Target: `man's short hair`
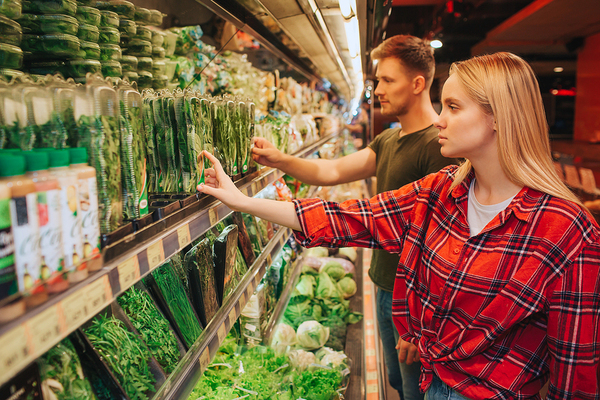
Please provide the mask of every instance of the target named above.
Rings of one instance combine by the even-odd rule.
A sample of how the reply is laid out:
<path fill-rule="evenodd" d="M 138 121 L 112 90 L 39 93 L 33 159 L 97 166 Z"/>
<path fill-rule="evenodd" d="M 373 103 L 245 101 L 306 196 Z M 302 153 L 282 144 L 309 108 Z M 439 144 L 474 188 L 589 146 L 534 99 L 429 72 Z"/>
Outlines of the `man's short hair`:
<path fill-rule="evenodd" d="M 433 48 L 429 45 L 429 42 L 413 36 L 407 35 L 396 35 L 385 40 L 370 53 L 373 60 L 381 60 L 387 58 L 396 58 L 409 70 L 417 74 L 422 74 L 426 81 L 428 87 L 431 85 L 435 71 L 435 61 L 433 52 Z"/>

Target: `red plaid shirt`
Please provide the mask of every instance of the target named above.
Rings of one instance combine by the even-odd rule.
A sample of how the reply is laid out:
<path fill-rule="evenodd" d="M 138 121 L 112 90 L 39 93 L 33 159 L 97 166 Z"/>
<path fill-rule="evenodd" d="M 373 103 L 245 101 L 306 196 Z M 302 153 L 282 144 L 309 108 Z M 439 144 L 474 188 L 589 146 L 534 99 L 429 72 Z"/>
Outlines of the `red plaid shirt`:
<path fill-rule="evenodd" d="M 356 246 L 383 249 L 400 255 L 394 290 L 393 312 L 395 323 L 403 339 L 418 346 L 422 363 L 421 390 L 427 391 L 434 373 L 461 394 L 473 399 L 536 399 L 541 388 L 550 376 L 549 399 L 600 399 L 600 231 L 595 221 L 573 203 L 527 188 L 522 189 L 507 208 L 496 216 L 481 233 L 471 238 L 467 220 L 468 190 L 473 174 L 450 192 L 450 187 L 457 167 L 451 166 L 395 191 L 383 193 L 371 199 L 348 201 L 340 204 L 314 199 L 294 201 L 303 232 L 295 234 L 304 246 Z"/>

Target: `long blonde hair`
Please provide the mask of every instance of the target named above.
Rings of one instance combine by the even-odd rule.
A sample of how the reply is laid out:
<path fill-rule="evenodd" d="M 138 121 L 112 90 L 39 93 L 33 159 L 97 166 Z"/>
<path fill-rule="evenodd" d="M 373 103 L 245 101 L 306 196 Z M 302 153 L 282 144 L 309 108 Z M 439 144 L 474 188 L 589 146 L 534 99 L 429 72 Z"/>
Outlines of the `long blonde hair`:
<path fill-rule="evenodd" d="M 525 186 L 553 196 L 571 201 L 586 209 L 581 202 L 560 179 L 552 163 L 547 123 L 539 87 L 533 70 L 523 59 L 511 53 L 501 52 L 493 54 L 478 56 L 465 61 L 452 64 L 449 75 L 456 75 L 466 92 L 482 109 L 485 113 L 494 117 L 498 141 L 498 150 L 501 167 L 506 176 L 515 184 Z M 459 185 L 473 168 L 468 160 L 458 168 L 453 187 Z"/>

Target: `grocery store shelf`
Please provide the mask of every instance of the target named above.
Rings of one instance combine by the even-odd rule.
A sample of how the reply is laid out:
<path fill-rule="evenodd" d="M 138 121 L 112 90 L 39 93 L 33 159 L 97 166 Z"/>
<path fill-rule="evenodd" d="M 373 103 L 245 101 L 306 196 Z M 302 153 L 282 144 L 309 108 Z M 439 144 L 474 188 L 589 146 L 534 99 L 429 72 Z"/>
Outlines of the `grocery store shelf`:
<path fill-rule="evenodd" d="M 292 233 L 289 228 L 280 228 L 273 238 L 246 274 L 236 290 L 223 305 L 204 330 L 198 339 L 185 355 L 174 372 L 170 376 L 153 398 L 155 400 L 186 399 L 215 355 L 221 344 L 246 305 L 274 258 L 283 247 Z"/>
<path fill-rule="evenodd" d="M 358 248 L 357 251 L 357 258 L 355 264 L 355 272 L 354 276 L 357 286 L 357 291 L 354 296 L 350 299 L 350 311 L 364 314 L 364 318 L 357 323 L 348 325 L 344 352 L 352 362 L 350 377 L 344 396 L 346 399 L 366 399 L 365 372 L 365 354 L 369 352 L 365 342 L 365 333 L 366 321 L 367 315 L 364 310 L 364 305 L 363 301 L 365 293 L 364 288 L 364 276 L 368 276 L 368 268 L 363 268 L 365 264 L 363 260 L 363 249 Z"/>
<path fill-rule="evenodd" d="M 232 212 L 227 206 L 209 196 L 202 196 L 199 200 L 137 232 L 127 236 L 103 249 L 104 267 L 81 282 L 72 286 L 64 292 L 53 296 L 43 304 L 29 311 L 24 315 L 0 327 L 0 386 L 26 366 L 76 329 L 115 299 L 119 295 L 175 254 L 205 233 L 209 229 Z M 235 182 L 241 191 L 249 196 L 254 196 L 268 185 L 283 176 L 283 172 L 272 168 L 263 168 L 258 171 Z M 321 145 L 337 135 L 330 135 L 299 151 L 295 155 L 302 157 L 312 153 Z M 265 257 L 272 257 L 266 252 Z"/>

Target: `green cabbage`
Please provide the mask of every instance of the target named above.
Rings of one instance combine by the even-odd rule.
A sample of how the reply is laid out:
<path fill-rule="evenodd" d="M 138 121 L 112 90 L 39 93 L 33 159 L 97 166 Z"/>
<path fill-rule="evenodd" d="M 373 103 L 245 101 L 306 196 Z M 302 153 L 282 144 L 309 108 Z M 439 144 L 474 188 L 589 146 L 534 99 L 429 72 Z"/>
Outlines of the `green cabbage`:
<path fill-rule="evenodd" d="M 336 281 L 340 279 L 346 275 L 346 271 L 340 263 L 336 261 L 329 261 L 323 265 L 320 270 L 321 273 L 326 272 L 330 277 Z"/>
<path fill-rule="evenodd" d="M 296 335 L 298 342 L 298 344 L 307 350 L 312 350 L 320 348 L 326 343 L 329 336 L 329 328 L 325 327 L 316 321 L 305 321 L 298 328 Z"/>
<path fill-rule="evenodd" d="M 351 297 L 355 294 L 357 290 L 357 286 L 355 281 L 351 278 L 349 277 L 345 277 L 341 279 L 337 283 L 339 291 L 343 294 L 344 299 L 347 299 Z"/>

